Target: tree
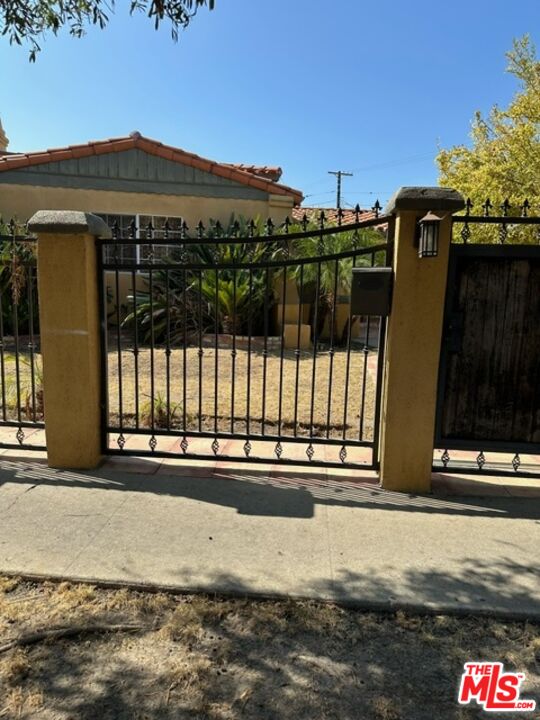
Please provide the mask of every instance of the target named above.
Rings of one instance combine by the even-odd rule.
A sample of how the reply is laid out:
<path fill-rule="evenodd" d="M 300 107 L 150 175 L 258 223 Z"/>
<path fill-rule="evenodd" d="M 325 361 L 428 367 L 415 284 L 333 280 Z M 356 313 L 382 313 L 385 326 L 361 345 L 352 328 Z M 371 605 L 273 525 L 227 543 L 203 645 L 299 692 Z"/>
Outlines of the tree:
<path fill-rule="evenodd" d="M 440 184 L 450 186 L 459 190 L 474 203 L 474 214 L 482 214 L 481 206 L 488 197 L 494 205 L 492 214 L 502 214 L 499 207 L 507 198 L 511 206 L 509 214 L 519 214 L 522 203 L 527 199 L 536 213 L 540 209 L 540 63 L 536 56 L 536 49 L 528 35 L 522 38 L 514 40 L 512 50 L 507 53 L 508 64 L 507 71 L 517 78 L 520 88 L 507 108 L 493 107 L 486 119 L 477 111 L 472 124 L 472 146 L 460 145 L 440 152 L 437 158 L 440 174 Z"/>
<path fill-rule="evenodd" d="M 103 29 L 109 21 L 109 13 L 114 12 L 114 0 L 3 0 L 0 4 L 0 32 L 9 38 L 11 44 L 15 43 L 20 45 L 26 42 L 30 44 L 30 60 L 35 61 L 37 53 L 41 48 L 39 43 L 44 36 L 51 33 L 55 35 L 64 27 L 69 28 L 69 33 L 76 38 L 84 35 L 88 26 L 96 25 Z M 215 0 L 130 0 L 130 14 L 139 11 L 146 13 L 149 18 L 153 20 L 156 30 L 164 20 L 170 21 L 173 40 L 177 41 L 179 30 L 187 26 L 200 7 L 208 5 L 209 9 L 213 9 Z"/>

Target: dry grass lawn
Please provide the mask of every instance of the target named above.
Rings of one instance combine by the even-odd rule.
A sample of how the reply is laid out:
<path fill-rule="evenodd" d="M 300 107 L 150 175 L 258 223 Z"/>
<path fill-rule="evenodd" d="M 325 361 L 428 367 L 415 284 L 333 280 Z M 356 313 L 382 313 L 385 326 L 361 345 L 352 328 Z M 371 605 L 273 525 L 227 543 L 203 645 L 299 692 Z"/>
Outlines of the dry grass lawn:
<path fill-rule="evenodd" d="M 18 408 L 20 404 L 21 421 L 43 420 L 42 389 L 42 370 L 41 355 L 37 353 L 32 356 L 27 352 L 21 351 L 17 362 L 15 354 L 11 352 L 4 352 L 2 359 L 0 356 L 0 416 L 4 418 L 4 409 L 6 419 L 14 420 L 18 419 Z"/>
<path fill-rule="evenodd" d="M 221 431 L 247 432 L 248 381 L 250 377 L 249 400 L 250 432 L 260 434 L 264 415 L 266 433 L 277 433 L 281 401 L 282 432 L 286 435 L 309 435 L 311 423 L 312 387 L 314 387 L 313 414 L 313 435 L 325 436 L 328 428 L 330 438 L 341 438 L 345 421 L 347 439 L 360 439 L 360 416 L 363 415 L 362 440 L 372 440 L 375 396 L 376 353 L 370 352 L 368 358 L 363 409 L 361 414 L 364 376 L 364 353 L 356 348 L 351 351 L 349 365 L 346 350 L 337 350 L 334 355 L 330 382 L 330 357 L 328 352 L 317 352 L 314 372 L 313 352 L 301 352 L 298 362 L 293 351 L 285 351 L 281 378 L 281 362 L 279 350 L 269 352 L 266 361 L 260 352 L 237 350 L 235 361 L 233 406 L 233 373 L 231 350 L 218 349 L 217 410 L 218 426 Z M 188 347 L 185 354 L 186 390 L 186 429 L 197 431 L 199 413 L 203 429 L 214 430 L 215 400 L 216 350 L 205 347 L 200 376 L 198 348 Z M 184 353 L 182 349 L 172 350 L 169 363 L 170 409 L 167 415 L 167 361 L 165 351 L 158 347 L 154 352 L 154 401 L 156 425 L 165 428 L 169 417 L 171 427 L 182 427 L 184 418 Z M 2 381 L 6 398 L 6 417 L 16 419 L 19 393 L 22 420 L 42 419 L 41 391 L 41 358 L 38 353 L 34 356 L 36 404 L 36 415 L 34 419 L 30 357 L 24 354 L 20 356 L 18 386 L 15 358 L 12 353 L 5 353 L 3 379 L 0 374 L 0 413 Z M 119 377 L 122 372 L 122 411 L 125 428 L 135 427 L 135 390 L 134 353 L 124 350 L 120 369 L 117 353 L 112 350 L 108 353 L 109 405 L 111 423 L 119 422 Z M 150 425 L 151 371 L 151 353 L 149 349 L 140 349 L 138 361 L 139 420 L 141 427 Z M 199 412 L 199 390 L 203 398 Z"/>
<path fill-rule="evenodd" d="M 232 432 L 231 417 L 235 418 L 234 428 L 235 432 L 247 432 L 246 424 L 248 383 L 250 377 L 250 432 L 260 432 L 263 415 L 268 433 L 276 432 L 281 398 L 282 432 L 294 435 L 295 403 L 298 403 L 296 431 L 300 435 L 308 435 L 311 422 L 311 410 L 313 375 L 313 353 L 302 352 L 299 359 L 297 380 L 297 361 L 293 351 L 285 351 L 282 380 L 280 384 L 280 351 L 269 352 L 266 362 L 266 386 L 264 390 L 265 364 L 263 355 L 252 351 L 250 359 L 246 350 L 237 350 L 234 377 L 234 408 L 232 403 L 233 385 L 232 358 L 230 349 L 218 349 L 217 412 L 219 429 Z M 315 363 L 315 373 L 313 413 L 314 435 L 326 435 L 326 428 L 330 428 L 330 437 L 341 438 L 345 419 L 348 439 L 359 439 L 364 371 L 364 355 L 361 350 L 353 349 L 347 369 L 347 351 L 337 350 L 334 357 L 330 384 L 330 357 L 328 352 L 318 352 Z M 213 420 L 215 416 L 215 368 L 216 352 L 214 348 L 204 348 L 202 376 L 199 372 L 198 347 L 189 347 L 186 351 L 186 428 L 197 430 L 199 413 L 199 387 L 202 391 L 201 413 L 203 429 L 213 430 Z M 136 391 L 133 353 L 123 350 L 120 369 L 117 352 L 111 351 L 108 357 L 110 415 L 112 422 L 117 422 L 119 411 L 119 376 L 122 371 L 122 412 L 125 427 L 133 427 Z M 184 400 L 183 380 L 184 374 L 184 351 L 178 349 L 171 351 L 169 372 L 170 384 L 171 426 L 182 427 Z M 142 427 L 149 423 L 149 404 L 151 396 L 151 354 L 149 348 L 139 352 L 139 418 Z M 167 365 L 165 351 L 161 348 L 154 351 L 154 389 L 155 407 L 160 406 L 167 396 Z M 375 396 L 374 370 L 367 369 L 362 440 L 372 440 Z M 374 368 L 377 356 L 370 352 L 369 365 Z M 329 425 L 327 414 L 330 387 L 331 391 Z M 166 425 L 166 412 L 163 412 L 162 425 Z M 346 418 L 344 412 L 346 394 L 347 400 Z"/>
<path fill-rule="evenodd" d="M 0 649 L 8 640 L 37 630 L 128 623 L 139 629 L 121 632 L 80 633 L 61 639 L 50 639 L 0 652 L 0 718 L 48 720 L 194 720 L 287 719 L 302 720 L 463 720 L 484 717 L 478 708 L 458 708 L 456 694 L 463 663 L 472 659 L 498 660 L 527 674 L 523 696 L 540 698 L 540 626 L 527 622 L 504 622 L 479 618 L 419 617 L 403 614 L 384 615 L 342 609 L 337 606 L 304 601 L 260 601 L 144 593 L 125 590 L 102 590 L 86 585 L 31 583 L 0 577 Z"/>

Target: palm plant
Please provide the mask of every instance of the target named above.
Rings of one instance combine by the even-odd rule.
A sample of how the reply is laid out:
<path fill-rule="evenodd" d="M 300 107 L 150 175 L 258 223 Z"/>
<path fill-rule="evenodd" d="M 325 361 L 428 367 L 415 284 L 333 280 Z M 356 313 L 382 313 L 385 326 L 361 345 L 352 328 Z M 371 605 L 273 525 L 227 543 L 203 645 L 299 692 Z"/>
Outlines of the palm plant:
<path fill-rule="evenodd" d="M 156 342 L 160 342 L 168 336 L 171 343 L 181 342 L 185 334 L 190 335 L 197 327 L 197 320 L 200 314 L 195 306 L 194 294 L 192 290 L 196 283 L 192 273 L 173 266 L 167 271 L 159 270 L 153 272 L 152 287 L 147 282 L 147 289 L 134 289 L 133 293 L 127 295 L 127 305 L 131 310 L 122 322 L 122 327 L 129 327 L 137 322 L 139 337 L 142 342 L 148 342 L 152 339 Z M 205 313 L 204 319 L 209 325 L 209 319 Z"/>
<path fill-rule="evenodd" d="M 195 245 L 192 249 L 198 261 L 213 268 L 202 272 L 200 290 L 202 297 L 208 304 L 209 314 L 225 334 L 237 333 L 259 316 L 266 297 L 269 303 L 270 285 L 270 273 L 263 267 L 256 267 L 273 258 L 279 250 L 275 243 L 263 239 L 244 242 L 229 242 L 212 244 L 202 243 Z M 259 219 L 249 222 L 242 218 L 238 221 L 232 216 L 228 227 L 224 230 L 213 220 L 207 233 L 208 238 L 231 237 L 260 237 L 262 225 Z M 246 265 L 254 266 L 250 270 Z"/>
<path fill-rule="evenodd" d="M 123 322 L 123 326 L 138 322 L 142 341 L 149 341 L 151 334 L 157 343 L 169 334 L 171 342 L 180 341 L 185 334 L 217 327 L 224 333 L 239 332 L 258 317 L 266 297 L 269 301 L 271 276 L 267 269 L 254 267 L 273 258 L 278 251 L 277 245 L 260 237 L 263 227 L 260 220 L 250 221 L 232 216 L 226 228 L 211 220 L 207 230 L 199 226 L 196 239 L 187 239 L 183 251 L 190 264 L 201 265 L 209 268 L 200 271 L 185 269 L 178 263 L 178 258 L 171 258 L 171 268 L 167 271 L 153 271 L 152 289 L 140 290 L 128 296 L 128 306 L 133 309 Z M 249 241 L 207 243 L 208 239 L 256 237 Z M 253 269 L 246 268 L 251 263 Z"/>
<path fill-rule="evenodd" d="M 302 301 L 309 299 L 312 303 L 312 332 L 314 337 L 320 337 L 326 321 L 334 312 L 338 296 L 350 292 L 353 264 L 357 267 L 372 265 L 371 253 L 358 255 L 353 259 L 352 251 L 380 244 L 382 239 L 379 231 L 370 228 L 350 231 L 342 231 L 327 235 L 319 234 L 314 224 L 306 228 L 311 233 L 293 242 L 291 248 L 292 258 L 313 258 L 313 261 L 292 266 L 289 270 L 289 276 L 296 281 Z M 351 256 L 340 259 L 328 259 L 328 256 L 351 252 Z M 299 232 L 305 228 L 291 226 L 290 232 Z M 336 332 L 336 323 L 334 323 L 332 342 L 337 341 Z"/>
<path fill-rule="evenodd" d="M 201 291 L 202 297 L 208 304 L 209 314 L 225 334 L 239 333 L 248 324 L 252 324 L 259 313 L 264 302 L 265 292 L 270 292 L 266 284 L 265 272 L 261 271 L 252 271 L 241 269 L 221 270 L 217 269 L 202 272 Z"/>

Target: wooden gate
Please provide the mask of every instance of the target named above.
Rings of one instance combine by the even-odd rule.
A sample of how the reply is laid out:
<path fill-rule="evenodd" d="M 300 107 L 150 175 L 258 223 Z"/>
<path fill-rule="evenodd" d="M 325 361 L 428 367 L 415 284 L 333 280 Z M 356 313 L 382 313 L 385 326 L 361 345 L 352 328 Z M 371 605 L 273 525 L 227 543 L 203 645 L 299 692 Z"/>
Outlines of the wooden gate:
<path fill-rule="evenodd" d="M 485 452 L 510 453 L 514 473 L 525 468 L 520 455 L 540 453 L 540 247 L 528 245 L 492 245 L 452 244 L 451 249 L 444 329 L 442 345 L 435 441 L 435 447 L 443 449 L 442 463 L 448 471 L 449 449 L 475 451 L 474 470 L 487 471 Z"/>

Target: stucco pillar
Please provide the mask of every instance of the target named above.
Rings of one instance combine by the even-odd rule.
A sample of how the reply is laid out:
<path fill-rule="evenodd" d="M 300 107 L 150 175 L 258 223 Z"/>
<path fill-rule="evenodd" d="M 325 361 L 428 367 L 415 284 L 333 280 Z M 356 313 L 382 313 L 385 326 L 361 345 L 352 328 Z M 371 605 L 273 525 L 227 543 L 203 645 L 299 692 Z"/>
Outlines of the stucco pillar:
<path fill-rule="evenodd" d="M 408 187 L 399 189 L 385 209 L 385 214 L 393 214 L 396 220 L 393 258 L 394 282 L 391 314 L 389 318 L 386 350 L 381 421 L 381 484 L 386 489 L 407 492 L 429 492 L 431 488 L 431 475 L 438 373 L 451 232 L 451 214 L 463 208 L 464 204 L 462 196 L 454 190 L 443 188 Z M 420 258 L 416 241 L 417 221 L 430 210 L 441 217 L 438 257 Z"/>
<path fill-rule="evenodd" d="M 39 211 L 29 221 L 29 231 L 38 235 L 38 259 L 37 263 L 41 351 L 43 364 L 43 381 L 46 435 L 49 466 L 61 468 L 93 468 L 99 464 L 101 457 L 100 432 L 100 393 L 101 381 L 100 358 L 100 326 L 98 292 L 97 256 L 95 241 L 96 236 L 110 236 L 110 230 L 100 218 L 88 213 L 72 211 Z"/>

